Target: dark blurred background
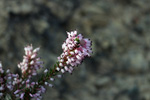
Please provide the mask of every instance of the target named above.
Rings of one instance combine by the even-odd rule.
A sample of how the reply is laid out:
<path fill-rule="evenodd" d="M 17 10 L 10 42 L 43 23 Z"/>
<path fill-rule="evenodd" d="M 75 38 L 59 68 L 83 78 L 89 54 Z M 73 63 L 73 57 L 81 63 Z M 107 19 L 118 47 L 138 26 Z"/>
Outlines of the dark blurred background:
<path fill-rule="evenodd" d="M 23 48 L 28 44 L 33 44 L 34 47 L 40 46 L 41 48 L 39 55 L 41 56 L 45 63 L 45 67 L 49 67 L 53 65 L 62 51 L 61 46 L 63 42 L 67 36 L 66 31 L 77 30 L 81 33 L 86 37 L 90 38 L 93 42 L 93 53 L 92 57 L 85 60 L 80 67 L 75 70 L 72 75 L 67 74 L 66 73 L 62 79 L 57 79 L 54 83 L 55 88 L 49 88 L 45 94 L 43 100 L 150 100 L 150 0 L 0 0 L 0 60 L 2 61 L 4 69 L 10 68 L 15 73 L 20 72 L 20 69 L 17 68 L 17 63 L 21 62 L 24 52 Z M 39 73 L 44 71 L 41 70 Z"/>

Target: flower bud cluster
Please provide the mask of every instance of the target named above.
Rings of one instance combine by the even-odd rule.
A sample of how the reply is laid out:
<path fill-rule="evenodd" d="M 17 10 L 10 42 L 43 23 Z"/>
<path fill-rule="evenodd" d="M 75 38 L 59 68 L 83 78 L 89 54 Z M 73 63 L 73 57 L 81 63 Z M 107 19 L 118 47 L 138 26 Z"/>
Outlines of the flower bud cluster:
<path fill-rule="evenodd" d="M 22 99 L 26 98 L 23 96 L 27 95 L 36 100 L 40 100 L 42 97 L 42 93 L 44 93 L 46 89 L 45 86 L 49 86 L 52 87 L 53 85 L 45 81 L 47 80 L 44 80 L 46 79 L 40 80 L 44 82 L 44 84 L 40 84 L 39 82 L 35 82 L 31 80 L 32 76 L 37 75 L 37 70 L 44 67 L 42 66 L 43 62 L 39 60 L 41 59 L 38 57 L 37 56 L 38 52 L 40 48 L 33 49 L 32 45 L 29 45 L 24 48 L 25 52 L 25 56 L 22 58 L 24 58 L 22 62 L 17 66 L 21 69 L 22 73 L 22 81 L 19 81 L 19 85 L 17 90 L 15 92 L 14 90 L 14 95 L 18 98 Z M 47 68 L 44 72 L 44 74 L 47 74 L 48 72 Z M 53 81 L 55 79 L 51 78 L 49 80 Z M 25 90 L 29 92 L 27 94 L 25 91 Z"/>
<path fill-rule="evenodd" d="M 36 100 L 41 100 L 42 98 L 42 93 L 45 93 L 46 90 L 44 86 L 42 86 L 42 85 L 37 88 L 36 89 L 37 92 L 33 93 L 32 92 L 33 87 L 36 85 L 38 85 L 38 82 L 33 82 L 29 85 L 31 86 L 25 89 L 29 91 L 28 92 L 27 94 L 26 94 L 26 92 L 25 91 L 24 89 L 17 89 L 14 93 L 14 94 L 16 97 L 22 99 L 20 100 L 24 100 L 24 99 L 25 98 L 29 98 L 28 97 L 23 97 L 25 96 L 25 94 L 31 98 L 35 99 Z M 25 99 L 26 100 L 27 100 L 29 99 Z"/>
<path fill-rule="evenodd" d="M 30 89 L 33 89 L 35 85 L 38 85 L 38 82 L 35 82 L 31 81 L 32 76 L 38 75 L 37 74 L 37 70 L 40 70 L 38 69 L 43 68 L 43 64 L 42 66 L 43 62 L 39 60 L 41 59 L 38 56 L 37 58 L 38 50 L 39 52 L 40 48 L 33 49 L 32 45 L 29 45 L 24 48 L 25 52 L 25 55 L 23 56 L 23 60 L 22 62 L 18 64 L 18 67 L 21 69 L 22 73 L 22 78 L 20 79 L 18 88 L 15 92 L 14 90 L 14 95 L 19 98 L 22 99 L 24 99 L 24 95 L 31 95 L 29 96 L 36 99 L 41 98 L 41 94 L 39 93 L 43 93 L 43 90 L 44 86 L 41 90 L 41 88 L 37 88 L 38 90 L 37 92 L 33 93 L 25 94 L 25 90 L 24 89 L 28 90 L 29 88 L 29 91 L 33 91 Z"/>
<path fill-rule="evenodd" d="M 27 77 L 25 76 L 32 77 L 30 76 L 34 75 L 32 76 L 37 75 L 37 70 L 41 68 L 42 67 L 43 67 L 42 63 L 43 64 L 42 60 L 41 62 L 39 57 L 37 57 L 37 52 L 38 52 L 40 48 L 37 48 L 33 50 L 33 49 L 32 45 L 28 45 L 30 46 L 27 46 L 24 48 L 25 52 L 25 56 L 23 57 L 23 61 L 19 64 L 18 65 L 18 66 L 21 70 L 23 74 L 23 76 Z"/>
<path fill-rule="evenodd" d="M 13 91 L 15 85 L 18 84 L 19 80 L 18 79 L 19 75 L 18 74 L 14 74 L 10 73 L 10 70 L 8 69 L 5 71 L 3 70 L 2 65 L 0 62 L 0 98 L 3 96 L 6 91 L 7 90 L 11 91 L 9 92 Z"/>
<path fill-rule="evenodd" d="M 68 37 L 65 42 L 64 42 L 62 46 L 63 52 L 58 58 L 59 65 L 58 65 L 56 69 L 57 71 L 61 71 L 63 73 L 67 71 L 67 72 L 72 73 L 73 70 L 75 66 L 79 65 L 83 61 L 85 57 L 90 57 L 91 52 L 92 54 L 92 50 L 91 48 L 92 42 L 88 39 L 83 37 L 81 34 L 77 35 L 77 31 L 73 31 L 71 32 L 67 32 L 68 36 Z"/>
<path fill-rule="evenodd" d="M 41 100 L 42 98 L 42 93 L 45 93 L 46 90 L 44 86 L 39 86 L 41 87 L 37 88 L 37 91 L 39 91 L 34 94 L 29 93 L 31 94 L 29 94 L 30 96 L 31 97 L 35 99 L 36 100 Z"/>

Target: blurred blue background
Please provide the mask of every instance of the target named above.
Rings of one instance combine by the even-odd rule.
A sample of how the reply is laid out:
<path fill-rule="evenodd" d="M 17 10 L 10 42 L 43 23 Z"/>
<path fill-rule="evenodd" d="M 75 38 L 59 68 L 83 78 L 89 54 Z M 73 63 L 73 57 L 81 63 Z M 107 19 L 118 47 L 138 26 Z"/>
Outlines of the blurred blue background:
<path fill-rule="evenodd" d="M 32 43 L 34 47 L 40 46 L 41 48 L 39 55 L 41 56 L 45 63 L 45 68 L 51 67 L 55 62 L 62 51 L 61 46 L 63 42 L 67 37 L 66 31 L 76 30 L 81 33 L 86 37 L 90 38 L 93 42 L 92 48 L 94 53 L 91 58 L 87 58 L 73 73 L 72 75 L 67 74 L 66 73 L 62 79 L 57 79 L 54 83 L 55 88 L 48 88 L 46 93 L 43 96 L 43 100 L 150 100 L 150 5 L 150 0 L 0 0 L 0 60 L 2 61 L 4 69 L 10 68 L 12 72 L 17 73 L 21 70 L 17 68 L 17 64 L 22 61 L 22 57 L 24 53 L 23 47 L 27 45 Z M 39 74 L 44 71 L 42 69 Z"/>

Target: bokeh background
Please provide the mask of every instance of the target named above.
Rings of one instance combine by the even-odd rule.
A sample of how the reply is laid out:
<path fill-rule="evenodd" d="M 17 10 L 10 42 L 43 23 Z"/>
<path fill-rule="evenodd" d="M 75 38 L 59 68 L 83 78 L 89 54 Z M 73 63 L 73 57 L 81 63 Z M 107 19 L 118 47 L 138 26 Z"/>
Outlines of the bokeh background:
<path fill-rule="evenodd" d="M 72 75 L 67 74 L 66 73 L 62 79 L 57 79 L 54 83 L 55 88 L 48 88 L 46 93 L 43 96 L 43 100 L 150 100 L 150 0 L 0 0 L 0 60 L 2 61 L 4 69 L 10 68 L 15 74 L 21 71 L 17 68 L 17 64 L 22 61 L 22 57 L 24 53 L 23 47 L 27 45 L 32 43 L 34 47 L 40 46 L 41 49 L 39 54 L 45 62 L 44 67 L 51 67 L 55 62 L 62 51 L 61 46 L 63 42 L 67 36 L 66 31 L 77 30 L 81 33 L 86 37 L 90 38 L 93 42 L 92 49 L 93 47 L 93 52 L 92 57 L 85 60 L 80 67 L 76 68 Z M 40 70 L 39 74 L 44 71 Z"/>

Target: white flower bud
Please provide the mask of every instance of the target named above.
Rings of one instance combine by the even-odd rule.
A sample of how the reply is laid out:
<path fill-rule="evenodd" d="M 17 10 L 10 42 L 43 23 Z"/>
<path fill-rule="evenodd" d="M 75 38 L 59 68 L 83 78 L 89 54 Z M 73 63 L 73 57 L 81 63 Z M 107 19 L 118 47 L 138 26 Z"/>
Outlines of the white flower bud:
<path fill-rule="evenodd" d="M 58 67 L 55 69 L 58 71 L 60 71 L 60 68 Z"/>
<path fill-rule="evenodd" d="M 38 48 L 34 49 L 33 52 L 34 53 L 38 52 L 40 50 L 39 46 Z"/>
<path fill-rule="evenodd" d="M 62 71 L 60 72 L 65 73 L 65 70 L 63 69 L 60 70 Z"/>
<path fill-rule="evenodd" d="M 49 71 L 46 69 L 45 68 L 44 73 L 47 73 Z"/>

